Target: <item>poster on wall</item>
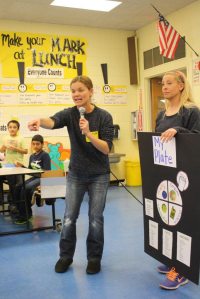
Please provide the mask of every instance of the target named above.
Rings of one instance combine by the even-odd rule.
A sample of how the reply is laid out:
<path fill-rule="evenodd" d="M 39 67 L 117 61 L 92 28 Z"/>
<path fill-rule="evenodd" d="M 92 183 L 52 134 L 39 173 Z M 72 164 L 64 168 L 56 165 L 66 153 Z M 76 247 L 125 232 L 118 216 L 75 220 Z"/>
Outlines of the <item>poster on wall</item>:
<path fill-rule="evenodd" d="M 68 35 L 51 35 L 38 33 L 12 32 L 2 31 L 0 37 L 0 106 L 11 106 L 15 105 L 19 106 L 48 105 L 68 105 L 73 104 L 69 84 L 70 80 L 77 75 L 80 68 L 86 75 L 87 42 L 84 38 Z"/>
<path fill-rule="evenodd" d="M 38 106 L 42 105 L 61 106 L 70 106 L 74 104 L 71 94 L 70 85 L 64 84 L 55 84 L 55 90 L 50 92 L 47 84 L 37 83 L 33 84 L 27 84 L 29 92 L 18 92 L 18 84 L 0 84 L 0 107 L 11 106 L 15 105 L 18 106 Z M 111 89 L 109 93 L 104 93 L 102 86 L 94 85 L 94 92 L 92 100 L 93 103 L 99 105 L 122 105 L 127 104 L 127 86 L 111 86 Z"/>
<path fill-rule="evenodd" d="M 200 149 L 200 135 L 196 134 L 179 134 L 169 142 L 165 143 L 161 142 L 159 133 L 144 133 L 138 133 L 139 148 L 142 178 L 143 201 L 144 223 L 144 237 L 145 243 L 144 248 L 145 252 L 169 267 L 175 267 L 177 271 L 195 283 L 199 284 L 200 248 L 200 202 L 199 197 L 200 171 L 200 161 L 199 157 Z"/>
<path fill-rule="evenodd" d="M 86 54 L 87 42 L 84 38 L 67 35 L 51 35 L 38 33 L 14 32 L 10 32 L 2 31 L 0 37 L 0 61 L 2 65 L 2 78 L 19 78 L 19 71 L 18 62 L 23 62 L 22 67 L 22 72 L 25 76 L 25 85 L 26 83 L 26 79 L 47 79 L 72 78 L 77 75 L 77 63 L 82 63 L 83 73 L 86 73 Z"/>
<path fill-rule="evenodd" d="M 63 35 L 51 35 L 38 33 L 14 32 L 2 31 L 0 37 L 0 106 L 4 107 L 13 105 L 20 106 L 61 105 L 69 106 L 73 104 L 70 89 L 70 83 L 71 79 L 78 75 L 87 75 L 87 69 L 86 65 L 87 57 L 87 47 L 88 43 L 86 39 L 81 37 L 73 36 L 69 34 Z M 123 85 L 111 85 L 108 90 L 97 86 L 94 89 L 94 103 L 102 105 L 122 105 L 127 104 L 127 87 Z"/>
<path fill-rule="evenodd" d="M 71 93 L 69 85 L 68 86 L 59 84 L 56 85 L 56 90 L 53 92 L 49 92 L 47 84 L 28 84 L 29 93 L 28 91 L 22 93 L 18 91 L 18 84 L 0 84 L 0 107 L 17 105 L 15 106 L 48 105 L 65 105 L 65 106 L 74 104 L 71 97 Z"/>
<path fill-rule="evenodd" d="M 109 86 L 109 91 L 105 92 L 104 88 L 105 86 L 100 87 L 102 86 L 95 85 L 94 87 L 94 91 L 92 101 L 94 104 L 107 105 L 123 105 L 127 104 L 128 100 L 127 99 L 127 86 L 123 85 L 113 85 Z"/>

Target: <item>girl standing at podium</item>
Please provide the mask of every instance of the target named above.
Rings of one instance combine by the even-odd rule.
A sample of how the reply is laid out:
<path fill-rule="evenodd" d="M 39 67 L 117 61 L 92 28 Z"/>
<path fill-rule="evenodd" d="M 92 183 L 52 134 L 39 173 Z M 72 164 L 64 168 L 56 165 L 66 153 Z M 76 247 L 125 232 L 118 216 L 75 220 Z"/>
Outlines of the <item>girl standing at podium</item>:
<path fill-rule="evenodd" d="M 190 85 L 185 76 L 183 72 L 177 71 L 172 71 L 164 74 L 162 81 L 162 90 L 165 100 L 165 109 L 158 114 L 156 122 L 156 126 L 155 131 L 161 133 L 161 141 L 166 142 L 172 139 L 178 133 L 200 133 L 200 113 L 199 109 L 195 103 L 192 98 Z M 160 287 L 168 290 L 172 290 L 176 289 L 180 286 L 188 283 L 188 280 L 176 271 L 175 267 L 171 268 L 165 265 L 159 265 L 158 268 L 158 272 L 166 274 L 166 279 L 160 283 Z"/>

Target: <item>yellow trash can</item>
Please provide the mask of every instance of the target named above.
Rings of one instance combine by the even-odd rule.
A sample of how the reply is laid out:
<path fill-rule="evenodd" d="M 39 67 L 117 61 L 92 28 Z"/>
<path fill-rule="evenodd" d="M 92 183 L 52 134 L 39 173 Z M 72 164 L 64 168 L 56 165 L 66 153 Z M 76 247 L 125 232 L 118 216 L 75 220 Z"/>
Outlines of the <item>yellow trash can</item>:
<path fill-rule="evenodd" d="M 142 182 L 141 181 L 141 174 L 140 163 L 139 161 L 135 161 L 129 160 L 130 161 L 125 161 L 125 171 L 126 185 L 129 186 L 141 186 Z"/>

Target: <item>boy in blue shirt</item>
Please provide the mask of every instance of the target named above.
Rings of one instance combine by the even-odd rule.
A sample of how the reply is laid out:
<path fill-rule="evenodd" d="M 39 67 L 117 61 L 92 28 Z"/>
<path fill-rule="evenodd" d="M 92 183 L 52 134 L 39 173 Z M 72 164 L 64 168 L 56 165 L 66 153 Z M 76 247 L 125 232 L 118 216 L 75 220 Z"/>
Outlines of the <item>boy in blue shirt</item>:
<path fill-rule="evenodd" d="M 27 211 L 28 215 L 26 215 L 26 209 L 24 199 L 24 189 L 22 184 L 16 186 L 15 193 L 15 198 L 18 198 L 17 206 L 19 211 L 19 215 L 17 217 L 15 221 L 16 224 L 25 224 L 32 216 L 31 202 L 33 193 L 35 190 L 40 184 L 40 178 L 32 177 L 25 181 L 25 195 L 26 199 Z M 42 136 L 40 135 L 35 135 L 32 139 L 32 146 L 34 153 L 30 156 L 29 160 L 29 164 L 28 168 L 35 169 L 50 170 L 51 168 L 51 161 L 48 153 L 44 151 L 43 152 L 43 147 L 44 141 Z"/>

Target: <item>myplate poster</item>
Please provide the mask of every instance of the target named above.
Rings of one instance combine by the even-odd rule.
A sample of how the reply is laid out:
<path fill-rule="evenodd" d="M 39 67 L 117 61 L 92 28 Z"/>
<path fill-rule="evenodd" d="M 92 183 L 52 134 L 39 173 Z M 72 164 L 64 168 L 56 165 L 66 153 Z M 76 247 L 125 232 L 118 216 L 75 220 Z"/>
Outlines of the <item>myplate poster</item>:
<path fill-rule="evenodd" d="M 200 246 L 200 197 L 199 193 L 200 179 L 200 134 L 179 134 L 169 142 L 162 143 L 160 139 L 160 134 L 154 133 L 138 133 L 142 179 L 143 199 L 145 252 L 166 265 L 175 267 L 177 271 L 195 283 L 199 284 Z"/>

